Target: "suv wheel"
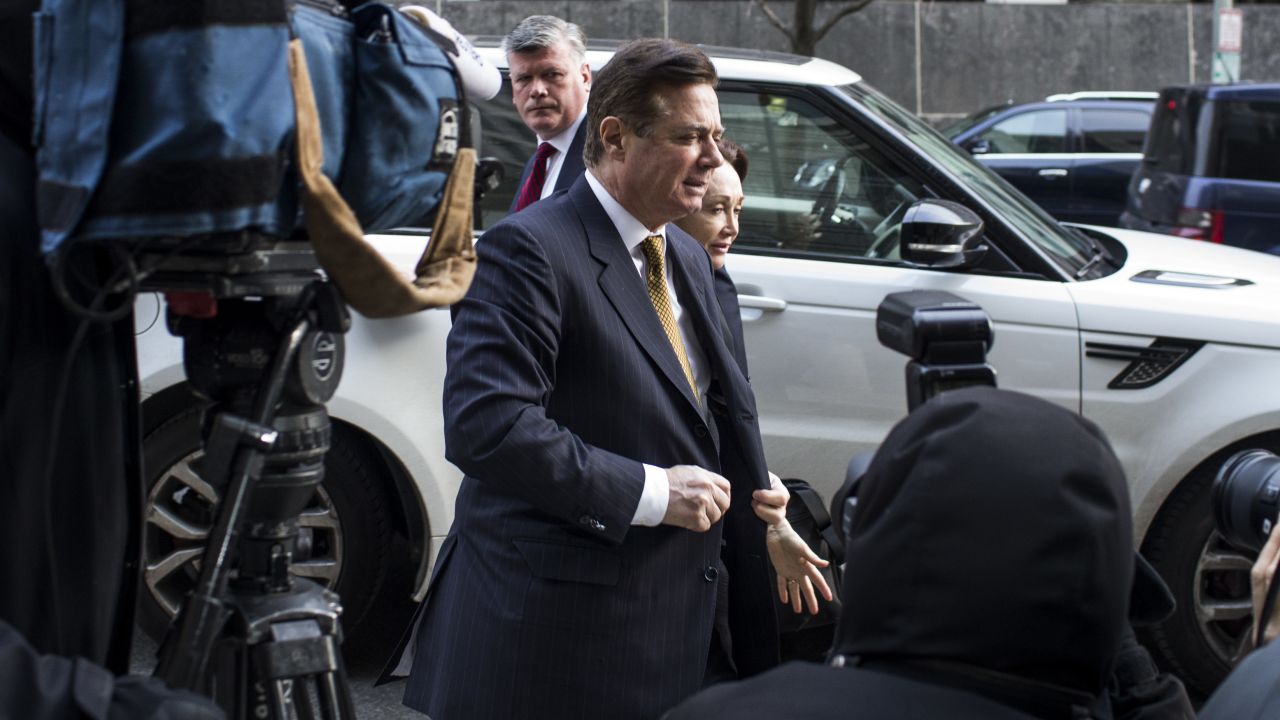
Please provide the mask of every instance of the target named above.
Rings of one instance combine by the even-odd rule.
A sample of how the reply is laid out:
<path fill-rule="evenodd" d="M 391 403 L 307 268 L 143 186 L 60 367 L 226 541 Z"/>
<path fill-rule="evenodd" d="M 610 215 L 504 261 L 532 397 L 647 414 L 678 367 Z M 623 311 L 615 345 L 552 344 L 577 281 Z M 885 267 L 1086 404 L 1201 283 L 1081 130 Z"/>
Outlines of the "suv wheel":
<path fill-rule="evenodd" d="M 343 603 L 343 630 L 354 636 L 385 587 L 411 588 L 412 577 L 404 578 L 404 563 L 392 563 L 397 554 L 391 551 L 394 534 L 391 511 L 373 469 L 382 466 L 351 431 L 334 422 L 331 446 L 325 457 L 325 478 L 299 519 L 300 545 L 310 547 L 310 558 L 294 563 L 290 571 L 338 592 Z M 192 463 L 201 456 L 201 422 L 203 406 L 186 409 L 149 433 L 143 440 L 144 471 L 147 482 L 147 501 L 144 510 L 143 562 L 138 621 L 151 638 L 159 639 L 197 579 L 205 543 L 213 525 L 218 493 L 192 470 Z"/>
<path fill-rule="evenodd" d="M 1143 632 L 1145 642 L 1156 652 L 1163 665 L 1178 675 L 1192 692 L 1206 698 L 1244 655 L 1252 627 L 1250 571 L 1255 557 L 1226 543 L 1216 530 L 1211 507 L 1211 484 L 1221 463 L 1209 461 L 1192 473 L 1172 494 L 1156 518 L 1143 544 L 1143 554 L 1157 569 L 1177 598 L 1177 609 L 1168 620 Z"/>

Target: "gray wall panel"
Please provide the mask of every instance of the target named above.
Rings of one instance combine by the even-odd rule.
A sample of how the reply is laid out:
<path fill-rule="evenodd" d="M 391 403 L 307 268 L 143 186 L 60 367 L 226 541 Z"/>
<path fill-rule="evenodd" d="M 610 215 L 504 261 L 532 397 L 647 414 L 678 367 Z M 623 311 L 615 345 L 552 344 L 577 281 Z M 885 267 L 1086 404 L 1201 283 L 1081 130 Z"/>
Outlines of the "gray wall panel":
<path fill-rule="evenodd" d="M 911 3 L 874 3 L 861 11 L 842 19 L 818 46 L 818 55 L 854 69 L 866 80 L 912 111 L 916 110 L 915 33 L 915 5 Z"/>
<path fill-rule="evenodd" d="M 1034 100 L 1055 92 L 1075 90 L 1154 90 L 1166 85 L 1209 81 L 1212 48 L 1212 7 L 1204 4 L 1192 5 L 1189 34 L 1187 5 L 1176 1 L 1141 4 L 1089 3 L 1061 5 L 907 2 L 880 0 L 844 19 L 818 45 L 818 55 L 851 68 L 906 107 L 938 122 L 1001 102 Z M 582 25 L 590 37 L 622 39 L 663 34 L 664 10 L 669 12 L 669 35 L 686 41 L 777 50 L 789 49 L 788 42 L 752 0 L 475 0 L 468 2 L 442 0 L 438 7 L 460 30 L 472 35 L 502 35 L 527 14 L 555 13 Z M 1246 5 L 1242 76 L 1247 79 L 1280 81 L 1280 6 Z M 773 0 L 768 5 L 787 23 L 791 22 L 792 3 Z M 840 3 L 821 3 L 817 22 L 822 23 Z M 916 48 L 917 12 L 921 47 Z"/>

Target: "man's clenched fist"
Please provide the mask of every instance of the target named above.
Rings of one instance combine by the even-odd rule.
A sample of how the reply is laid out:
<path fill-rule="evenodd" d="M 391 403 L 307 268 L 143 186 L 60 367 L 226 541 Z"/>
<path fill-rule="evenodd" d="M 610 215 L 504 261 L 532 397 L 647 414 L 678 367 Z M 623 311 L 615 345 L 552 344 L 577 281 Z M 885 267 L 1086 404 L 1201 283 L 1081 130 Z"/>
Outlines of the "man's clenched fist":
<path fill-rule="evenodd" d="M 662 523 L 705 533 L 723 516 L 730 504 L 730 483 L 724 477 L 697 466 L 680 465 L 666 469 L 669 486 L 669 502 Z"/>

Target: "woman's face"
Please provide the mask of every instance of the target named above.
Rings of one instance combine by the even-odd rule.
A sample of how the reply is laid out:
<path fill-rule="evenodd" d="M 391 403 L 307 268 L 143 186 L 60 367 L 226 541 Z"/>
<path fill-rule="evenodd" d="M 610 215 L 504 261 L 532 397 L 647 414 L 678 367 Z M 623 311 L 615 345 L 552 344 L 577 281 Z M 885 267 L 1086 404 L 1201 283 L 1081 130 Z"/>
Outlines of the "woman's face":
<path fill-rule="evenodd" d="M 742 185 L 737 173 L 728 163 L 723 163 L 714 171 L 703 199 L 701 209 L 677 221 L 677 225 L 704 246 L 711 258 L 714 268 L 719 269 L 724 266 L 726 256 L 739 231 L 739 217 L 743 205 L 744 195 Z"/>

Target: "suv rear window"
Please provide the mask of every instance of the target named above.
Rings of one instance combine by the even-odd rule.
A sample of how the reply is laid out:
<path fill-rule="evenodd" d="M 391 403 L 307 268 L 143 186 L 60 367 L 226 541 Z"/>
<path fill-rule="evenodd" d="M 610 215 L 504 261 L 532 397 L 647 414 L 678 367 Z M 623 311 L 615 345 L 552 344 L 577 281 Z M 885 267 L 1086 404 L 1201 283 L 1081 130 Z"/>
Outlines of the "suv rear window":
<path fill-rule="evenodd" d="M 1185 175 L 1193 173 L 1195 154 L 1195 131 L 1199 112 L 1200 98 L 1184 89 L 1167 89 L 1160 94 L 1145 146 L 1144 164 L 1154 171 Z"/>
<path fill-rule="evenodd" d="M 1280 182 L 1280 102 L 1252 101 L 1217 101 L 1215 112 L 1215 130 L 1213 139 L 1214 159 L 1209 163 L 1216 177 L 1231 179 Z"/>

